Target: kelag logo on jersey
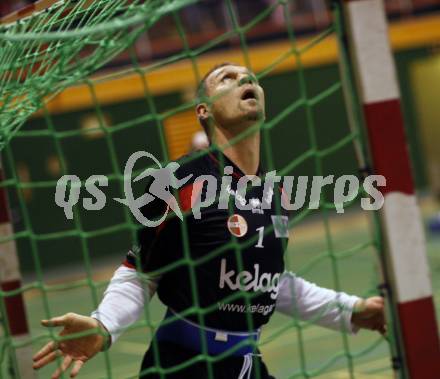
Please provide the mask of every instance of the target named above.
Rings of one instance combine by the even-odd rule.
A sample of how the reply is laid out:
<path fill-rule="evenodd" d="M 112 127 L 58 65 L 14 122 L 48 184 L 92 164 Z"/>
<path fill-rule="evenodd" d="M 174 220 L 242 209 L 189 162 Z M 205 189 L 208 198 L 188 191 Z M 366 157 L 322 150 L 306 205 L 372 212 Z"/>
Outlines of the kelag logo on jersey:
<path fill-rule="evenodd" d="M 254 271 L 252 272 L 245 270 L 237 273 L 233 270 L 227 271 L 227 261 L 224 257 L 221 261 L 219 287 L 222 289 L 226 287 L 232 290 L 251 291 L 255 292 L 259 291 L 264 293 L 269 291 L 271 299 L 275 300 L 278 296 L 280 288 L 280 273 L 271 274 L 271 273 L 260 273 L 260 264 L 254 264 Z"/>
<path fill-rule="evenodd" d="M 155 227 L 162 223 L 171 209 L 177 217 L 183 220 L 182 212 L 171 190 L 178 190 L 191 179 L 201 188 L 207 188 L 202 199 L 202 191 L 193 191 L 191 195 L 191 207 L 193 218 L 201 219 L 201 210 L 210 206 L 216 201 L 218 189 L 221 188 L 221 195 L 218 204 L 218 209 L 228 209 L 229 196 L 234 196 L 236 208 L 262 214 L 266 210 L 271 209 L 275 183 L 283 190 L 283 200 L 280 205 L 286 210 L 297 210 L 305 207 L 305 200 L 310 178 L 306 176 L 300 176 L 296 178 L 292 176 L 277 176 L 275 171 L 268 172 L 264 178 L 264 182 L 259 176 L 245 175 L 239 179 L 235 190 L 231 188 L 233 167 L 229 166 L 224 166 L 224 174 L 219 184 L 217 177 L 210 175 L 203 175 L 195 179 L 192 174 L 178 180 L 176 173 L 180 166 L 178 162 L 171 162 L 164 167 L 152 154 L 144 151 L 138 151 L 130 156 L 125 166 L 124 173 L 124 198 L 112 198 L 116 201 L 129 207 L 132 214 L 142 224 L 149 227 Z M 308 209 L 318 209 L 321 203 L 321 193 L 323 186 L 334 185 L 334 205 L 337 213 L 344 213 L 344 204 L 352 202 L 361 193 L 359 179 L 353 175 L 343 175 L 335 180 L 334 175 L 311 177 L 310 199 L 308 205 Z M 73 206 L 78 204 L 82 183 L 77 175 L 64 175 L 57 182 L 55 197 L 55 203 L 63 209 L 67 219 L 73 219 Z M 85 182 L 85 189 L 91 197 L 84 197 L 82 203 L 84 209 L 96 211 L 103 209 L 106 203 L 106 196 L 100 187 L 107 187 L 109 180 L 105 175 L 92 175 Z M 364 192 L 371 196 L 361 199 L 361 207 L 365 210 L 378 210 L 383 206 L 384 198 L 382 194 L 376 187 L 382 187 L 386 185 L 386 179 L 380 175 L 370 175 L 364 179 L 362 184 Z M 162 199 L 167 205 L 164 214 L 157 220 L 150 220 L 142 214 L 141 209 L 155 199 Z M 139 175 L 132 179 L 134 167 L 140 158 L 150 158 L 158 168 L 147 168 Z M 135 199 L 133 195 L 132 184 L 146 178 L 150 178 L 151 182 L 147 191 L 141 196 Z M 228 227 L 232 234 L 240 236 L 246 233 L 243 228 L 247 228 L 245 219 L 234 220 Z M 246 194 L 249 186 L 256 187 L 263 187 L 262 199 L 252 198 L 246 201 Z M 280 236 L 285 234 L 284 226 L 285 220 L 279 219 L 274 225 Z M 294 199 L 292 199 L 294 179 L 298 179 Z"/>

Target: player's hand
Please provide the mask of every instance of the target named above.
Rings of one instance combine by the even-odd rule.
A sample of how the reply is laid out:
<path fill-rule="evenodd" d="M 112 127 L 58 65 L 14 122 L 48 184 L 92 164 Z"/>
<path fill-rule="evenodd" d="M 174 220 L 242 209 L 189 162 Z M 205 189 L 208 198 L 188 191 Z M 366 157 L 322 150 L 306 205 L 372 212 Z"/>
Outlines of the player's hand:
<path fill-rule="evenodd" d="M 365 299 L 361 299 L 355 304 L 351 320 L 354 325 L 361 328 L 377 331 L 382 334 L 386 334 L 386 327 L 384 311 L 384 299 L 379 296 L 375 296 Z"/>
<path fill-rule="evenodd" d="M 38 369 L 57 359 L 57 357 L 63 357 L 61 365 L 52 375 L 52 379 L 56 379 L 73 364 L 73 367 L 70 374 L 72 378 L 76 376 L 85 362 L 101 351 L 106 341 L 106 335 L 98 333 L 92 334 L 82 337 L 66 340 L 59 342 L 52 341 L 46 344 L 39 352 L 34 355 L 33 360 L 34 361 L 33 368 Z M 83 332 L 90 329 L 96 329 L 101 328 L 106 332 L 105 328 L 95 318 L 80 315 L 73 313 L 68 313 L 62 316 L 53 318 L 49 320 L 42 320 L 41 324 L 46 327 L 63 327 L 62 331 L 58 335 L 65 336 L 70 334 Z"/>

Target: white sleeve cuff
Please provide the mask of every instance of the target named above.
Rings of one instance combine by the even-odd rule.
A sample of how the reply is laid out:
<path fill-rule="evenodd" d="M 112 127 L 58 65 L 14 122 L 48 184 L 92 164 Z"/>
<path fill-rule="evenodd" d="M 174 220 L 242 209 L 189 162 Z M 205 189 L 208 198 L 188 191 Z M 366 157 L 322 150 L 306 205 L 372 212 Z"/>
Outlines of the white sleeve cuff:
<path fill-rule="evenodd" d="M 104 294 L 104 297 L 99 306 L 90 316 L 100 321 L 107 330 L 111 336 L 111 343 L 114 343 L 124 330 L 136 321 L 142 313 L 145 305 L 154 294 L 156 290 L 159 278 L 148 278 L 146 281 L 140 280 L 139 275 L 135 269 L 124 266 L 120 266 L 115 272 Z"/>
<path fill-rule="evenodd" d="M 348 294 L 341 292 L 336 294 L 338 295 L 337 301 L 339 305 L 342 309 L 341 310 L 341 315 L 344 325 L 343 330 L 351 334 L 356 334 L 360 328 L 352 324 L 352 316 L 355 304 L 360 298 L 356 296 Z"/>
<path fill-rule="evenodd" d="M 120 326 L 104 313 L 100 313 L 97 309 L 91 313 L 91 317 L 96 319 L 97 320 L 103 325 L 110 335 L 111 339 L 111 343 L 110 345 L 114 343 L 119 337 L 122 333 L 123 332 L 120 328 Z"/>

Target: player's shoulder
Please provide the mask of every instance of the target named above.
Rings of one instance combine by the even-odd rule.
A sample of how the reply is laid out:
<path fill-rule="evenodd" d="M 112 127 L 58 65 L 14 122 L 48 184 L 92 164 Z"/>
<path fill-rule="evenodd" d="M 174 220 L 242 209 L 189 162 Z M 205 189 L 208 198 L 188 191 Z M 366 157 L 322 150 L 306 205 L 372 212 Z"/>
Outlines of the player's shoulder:
<path fill-rule="evenodd" d="M 176 175 L 178 178 L 182 178 L 192 174 L 194 178 L 201 175 L 206 175 L 212 173 L 212 169 L 211 160 L 208 153 L 204 151 L 196 151 L 182 156 L 175 161 L 179 166 L 176 171 Z"/>

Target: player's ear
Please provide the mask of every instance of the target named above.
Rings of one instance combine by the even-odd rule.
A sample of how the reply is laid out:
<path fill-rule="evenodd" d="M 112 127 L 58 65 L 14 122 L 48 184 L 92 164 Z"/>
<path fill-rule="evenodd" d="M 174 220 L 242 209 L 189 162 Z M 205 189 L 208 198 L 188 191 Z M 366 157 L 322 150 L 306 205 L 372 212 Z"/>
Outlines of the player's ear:
<path fill-rule="evenodd" d="M 196 107 L 196 114 L 199 121 L 202 125 L 208 123 L 208 120 L 211 114 L 208 106 L 206 103 L 198 103 Z"/>

